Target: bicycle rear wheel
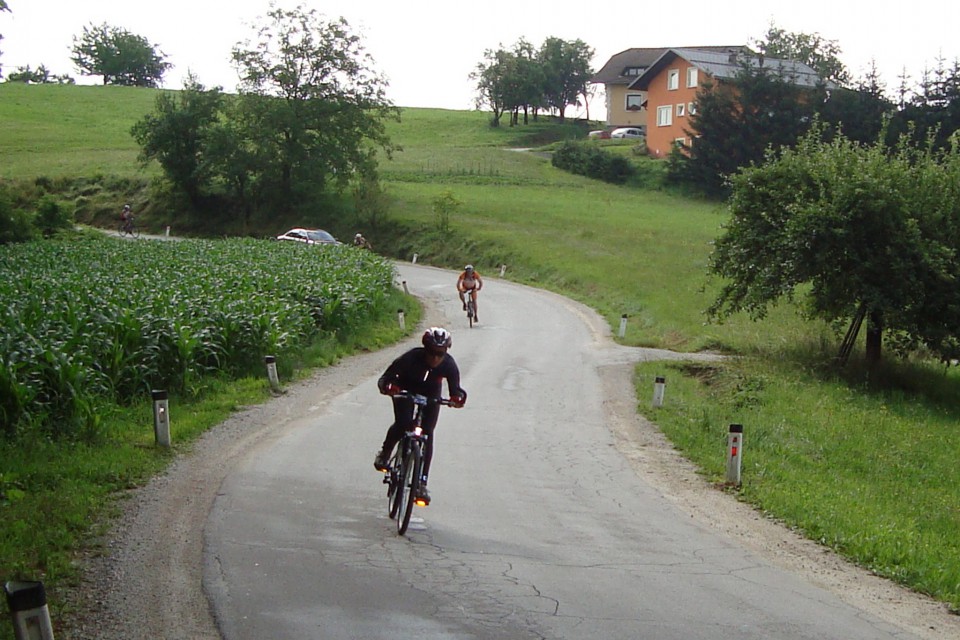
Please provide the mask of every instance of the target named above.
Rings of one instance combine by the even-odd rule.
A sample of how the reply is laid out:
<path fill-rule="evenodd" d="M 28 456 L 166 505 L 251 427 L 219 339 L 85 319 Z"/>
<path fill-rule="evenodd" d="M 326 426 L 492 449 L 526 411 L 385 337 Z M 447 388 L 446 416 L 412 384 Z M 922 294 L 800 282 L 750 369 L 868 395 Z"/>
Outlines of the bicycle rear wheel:
<path fill-rule="evenodd" d="M 399 535 L 404 535 L 408 528 L 415 499 L 415 493 L 419 487 L 422 459 L 419 444 L 414 444 L 409 450 L 403 463 L 403 471 L 398 489 L 398 495 L 397 529 Z"/>

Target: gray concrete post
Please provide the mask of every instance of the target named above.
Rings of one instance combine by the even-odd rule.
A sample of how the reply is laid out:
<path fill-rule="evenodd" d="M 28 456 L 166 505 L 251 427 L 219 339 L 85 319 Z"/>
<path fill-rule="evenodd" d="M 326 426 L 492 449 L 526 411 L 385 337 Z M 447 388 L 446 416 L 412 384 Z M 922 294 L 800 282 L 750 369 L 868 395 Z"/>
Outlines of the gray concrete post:
<path fill-rule="evenodd" d="M 171 443 L 169 417 L 168 394 L 166 390 L 152 390 L 153 408 L 155 439 L 157 445 L 166 447 L 170 447 Z"/>

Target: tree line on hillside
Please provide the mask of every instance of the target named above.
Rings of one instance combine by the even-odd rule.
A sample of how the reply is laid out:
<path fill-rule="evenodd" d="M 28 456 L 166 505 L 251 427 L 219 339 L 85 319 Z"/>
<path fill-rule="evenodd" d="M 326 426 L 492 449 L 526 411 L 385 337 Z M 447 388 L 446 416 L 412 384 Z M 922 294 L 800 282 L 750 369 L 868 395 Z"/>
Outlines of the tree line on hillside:
<path fill-rule="evenodd" d="M 566 41 L 555 37 L 548 37 L 538 49 L 521 37 L 510 50 L 501 48 L 485 50 L 483 61 L 479 63 L 469 77 L 476 82 L 477 97 L 476 102 L 478 110 L 487 106 L 492 112 L 492 125 L 498 127 L 503 116 L 508 114 L 510 127 L 518 124 L 521 111 L 525 125 L 532 116 L 535 120 L 541 110 L 555 110 L 559 115 L 560 122 L 565 121 L 566 107 L 587 105 L 589 96 L 589 81 L 593 74 L 590 63 L 595 51 L 581 40 Z"/>

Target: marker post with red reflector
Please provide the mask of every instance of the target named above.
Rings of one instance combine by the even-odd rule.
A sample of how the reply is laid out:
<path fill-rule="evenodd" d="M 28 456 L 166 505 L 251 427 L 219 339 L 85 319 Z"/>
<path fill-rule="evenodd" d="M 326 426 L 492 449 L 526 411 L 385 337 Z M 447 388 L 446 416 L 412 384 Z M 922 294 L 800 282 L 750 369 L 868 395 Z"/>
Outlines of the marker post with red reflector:
<path fill-rule="evenodd" d="M 654 407 L 658 407 L 662 406 L 665 392 L 665 377 L 657 376 L 655 382 L 652 403 Z"/>
<path fill-rule="evenodd" d="M 731 424 L 729 428 L 727 452 L 726 480 L 728 484 L 740 486 L 741 482 L 741 466 L 743 443 L 743 426 L 739 424 Z"/>

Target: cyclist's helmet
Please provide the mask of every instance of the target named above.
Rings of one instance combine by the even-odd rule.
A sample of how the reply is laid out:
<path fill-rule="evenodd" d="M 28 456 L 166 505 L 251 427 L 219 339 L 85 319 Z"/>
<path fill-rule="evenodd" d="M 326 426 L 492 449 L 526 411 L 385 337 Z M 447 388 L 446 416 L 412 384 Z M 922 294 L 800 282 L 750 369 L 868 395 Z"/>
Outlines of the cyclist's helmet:
<path fill-rule="evenodd" d="M 129 204 L 125 204 L 123 208 L 125 210 L 129 210 L 131 209 L 131 205 Z"/>
<path fill-rule="evenodd" d="M 431 327 L 423 334 L 422 341 L 423 346 L 429 349 L 448 349 L 452 344 L 452 336 L 446 329 L 439 327 Z"/>
<path fill-rule="evenodd" d="M 464 270 L 469 273 L 474 271 L 474 266 L 469 264 L 465 266 Z"/>
<path fill-rule="evenodd" d="M 362 237 L 361 233 L 356 233 L 355 238 L 356 239 L 358 239 Z"/>

